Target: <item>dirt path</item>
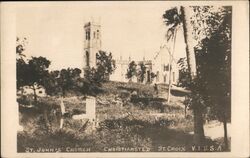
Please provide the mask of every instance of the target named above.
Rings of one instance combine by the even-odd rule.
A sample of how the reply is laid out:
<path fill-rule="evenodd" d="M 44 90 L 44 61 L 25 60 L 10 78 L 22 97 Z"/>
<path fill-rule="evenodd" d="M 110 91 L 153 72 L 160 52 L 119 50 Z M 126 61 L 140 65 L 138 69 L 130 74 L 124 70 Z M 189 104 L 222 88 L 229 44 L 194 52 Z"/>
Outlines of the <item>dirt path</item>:
<path fill-rule="evenodd" d="M 204 133 L 206 137 L 210 137 L 212 140 L 216 140 L 215 139 L 224 137 L 224 132 L 223 123 L 216 121 L 212 121 L 209 123 L 204 125 Z M 231 131 L 230 133 L 231 129 L 230 131 L 231 127 L 231 123 L 228 123 L 227 126 L 228 137 L 231 137 Z M 192 134 L 195 132 L 190 132 L 188 133 Z"/>
<path fill-rule="evenodd" d="M 208 137 L 209 137 L 214 140 L 215 139 L 219 138 L 224 137 L 224 132 L 223 123 L 222 123 L 218 121 L 210 121 L 209 123 L 205 124 L 204 123 L 204 128 L 205 136 Z M 168 95 L 167 90 L 167 86 L 159 86 L 159 90 L 158 97 L 167 99 Z M 230 131 L 231 125 L 229 122 L 227 125 L 228 135 L 229 138 L 231 135 Z M 172 102 L 175 102 L 176 96 L 175 96 L 171 98 Z M 193 132 L 190 132 L 190 134 L 193 134 Z M 185 107 L 183 106 L 181 106 L 181 107 Z M 180 107 L 180 103 L 179 105 Z"/>
<path fill-rule="evenodd" d="M 212 121 L 208 124 L 205 124 L 204 127 L 205 136 L 207 136 L 211 138 L 212 139 L 216 139 L 222 137 L 224 137 L 224 132 L 223 123 L 216 121 Z M 227 125 L 228 137 L 232 136 L 231 135 L 230 128 L 231 130 L 231 123 L 228 123 Z"/>

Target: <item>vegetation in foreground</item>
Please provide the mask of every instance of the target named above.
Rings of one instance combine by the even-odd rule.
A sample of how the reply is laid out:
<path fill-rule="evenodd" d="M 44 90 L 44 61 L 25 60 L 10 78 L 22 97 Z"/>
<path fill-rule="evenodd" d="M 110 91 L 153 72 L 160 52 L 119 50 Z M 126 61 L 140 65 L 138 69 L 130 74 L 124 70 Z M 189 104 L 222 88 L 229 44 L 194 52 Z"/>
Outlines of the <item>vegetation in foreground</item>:
<path fill-rule="evenodd" d="M 99 121 L 99 125 L 94 131 L 86 132 L 88 127 L 84 127 L 85 121 L 73 120 L 70 116 L 65 118 L 63 130 L 59 128 L 60 117 L 56 114 L 59 113 L 59 101 L 58 97 L 39 98 L 40 106 L 29 108 L 25 106 L 20 107 L 20 124 L 24 126 L 24 131 L 18 133 L 18 151 L 23 152 L 33 150 L 40 150 L 51 149 L 64 151 L 75 148 L 87 149 L 91 151 L 104 151 L 113 148 L 117 148 L 117 150 L 123 150 L 119 148 L 128 148 L 134 150 L 133 148 L 143 148 L 143 150 L 156 151 L 162 151 L 164 147 L 172 146 L 177 148 L 170 150 L 177 151 L 192 151 L 193 136 L 189 133 L 193 131 L 193 117 L 189 110 L 186 118 L 184 115 L 184 97 L 180 96 L 173 96 L 172 101 L 168 105 L 165 99 L 157 97 L 152 86 L 134 83 L 129 84 L 114 82 L 105 82 L 102 87 L 103 91 L 96 96 L 97 100 L 97 109 L 96 114 Z M 66 97 L 65 102 L 66 110 L 73 114 L 80 110 L 85 109 L 85 105 L 81 104 L 85 97 Z M 42 107 L 47 107 L 49 124 L 46 124 L 43 112 Z M 218 147 L 218 142 L 207 139 L 205 144 L 208 146 L 213 145 Z M 136 99 L 131 99 L 131 92 L 136 90 L 137 94 Z M 18 101 L 23 103 L 23 99 Z"/>

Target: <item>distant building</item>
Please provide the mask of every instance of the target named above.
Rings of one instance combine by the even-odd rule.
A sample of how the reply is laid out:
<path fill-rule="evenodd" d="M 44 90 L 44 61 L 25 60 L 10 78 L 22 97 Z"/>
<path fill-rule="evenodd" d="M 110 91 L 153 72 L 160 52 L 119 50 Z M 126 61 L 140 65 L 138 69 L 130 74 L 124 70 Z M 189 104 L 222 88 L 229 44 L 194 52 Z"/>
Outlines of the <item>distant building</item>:
<path fill-rule="evenodd" d="M 126 60 L 122 59 L 122 58 L 121 56 L 119 60 L 115 60 L 116 69 L 114 71 L 111 75 L 110 78 L 110 80 L 115 81 L 126 82 L 130 81 L 126 78 L 126 75 L 129 63 L 131 62 L 130 57 L 129 60 Z M 136 81 L 136 78 L 132 78 L 132 81 Z"/>
<path fill-rule="evenodd" d="M 143 59 L 142 61 L 135 61 L 138 66 L 141 62 L 142 63 L 146 66 L 146 72 L 143 83 L 155 83 L 159 84 L 162 83 L 169 84 L 169 80 L 170 74 L 169 75 L 170 63 L 170 54 L 168 50 L 167 46 L 161 46 L 159 52 L 157 52 L 153 59 L 154 60 L 147 60 Z M 129 81 L 126 77 L 127 72 L 129 63 L 132 61 L 129 57 L 129 60 L 123 60 L 121 56 L 120 59 L 116 61 L 116 69 L 110 77 L 110 80 L 123 82 L 127 82 Z M 176 59 L 173 59 L 171 65 L 172 70 L 171 74 L 171 78 L 172 84 L 177 84 L 179 79 L 179 71 L 178 66 L 175 60 Z M 138 82 L 137 78 L 133 76 L 132 81 L 134 82 Z"/>
<path fill-rule="evenodd" d="M 121 56 L 119 60 L 116 60 L 116 67 L 115 71 L 111 74 L 110 79 L 111 80 L 113 81 L 128 82 L 129 80 L 126 76 L 130 62 L 132 62 L 131 58 L 130 58 L 127 60 L 122 59 L 122 57 Z M 142 83 L 151 83 L 152 81 L 151 77 L 152 67 L 152 61 L 150 60 L 145 60 L 145 59 L 141 61 L 135 61 L 135 62 L 137 65 L 137 69 L 139 68 L 139 64 L 142 63 L 145 65 L 146 69 L 146 73 L 144 78 L 144 82 Z M 136 76 L 132 77 L 132 82 L 138 82 L 138 80 Z"/>
<path fill-rule="evenodd" d="M 167 46 L 163 45 L 165 46 L 161 46 L 159 52 L 157 52 L 153 60 L 153 63 L 152 70 L 156 75 L 154 82 L 155 83 L 164 83 L 169 84 L 169 80 L 170 74 L 169 75 L 170 63 L 170 59 L 171 55 L 169 51 L 168 50 Z M 172 71 L 171 78 L 172 84 L 177 84 L 179 79 L 179 70 L 177 62 L 173 57 L 171 65 Z"/>
<path fill-rule="evenodd" d="M 98 53 L 101 49 L 101 25 L 97 22 L 89 22 L 84 25 L 85 34 L 83 58 L 84 63 L 83 68 L 84 71 L 89 69 L 92 68 L 96 68 L 96 53 Z"/>
<path fill-rule="evenodd" d="M 169 72 L 170 66 L 170 54 L 168 50 L 167 46 L 161 46 L 159 51 L 156 54 L 152 60 L 145 60 L 145 58 L 140 61 L 135 61 L 138 66 L 142 62 L 146 67 L 146 71 L 143 83 L 164 83 L 168 84 L 170 75 Z M 89 22 L 84 25 L 85 34 L 84 47 L 83 59 L 84 63 L 83 68 L 84 72 L 91 68 L 96 68 L 96 55 L 101 49 L 101 27 L 100 23 L 96 22 Z M 130 80 L 126 76 L 129 64 L 132 60 L 131 59 L 125 60 L 120 57 L 120 59 L 115 60 L 116 68 L 113 73 L 109 76 L 110 80 L 114 81 L 127 82 Z M 171 66 L 172 70 L 171 75 L 171 80 L 173 84 L 178 84 L 179 74 L 178 66 L 175 60 L 173 58 Z M 137 77 L 133 77 L 132 80 L 134 82 L 138 82 Z"/>

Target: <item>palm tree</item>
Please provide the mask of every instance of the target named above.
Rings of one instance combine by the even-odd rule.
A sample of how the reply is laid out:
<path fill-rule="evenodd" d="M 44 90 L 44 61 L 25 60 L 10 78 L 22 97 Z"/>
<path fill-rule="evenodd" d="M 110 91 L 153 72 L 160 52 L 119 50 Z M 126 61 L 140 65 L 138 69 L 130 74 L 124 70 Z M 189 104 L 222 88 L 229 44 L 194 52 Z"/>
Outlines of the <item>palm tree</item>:
<path fill-rule="evenodd" d="M 189 73 L 190 71 L 190 76 L 192 81 L 195 81 L 197 75 L 196 70 L 196 65 L 194 47 L 192 41 L 192 26 L 189 20 L 190 20 L 191 16 L 189 9 L 189 8 L 181 6 L 179 15 L 178 10 L 179 9 L 175 8 L 165 11 L 165 13 L 163 16 L 164 19 L 166 24 L 169 28 L 167 32 L 167 40 L 168 40 L 174 37 L 175 31 L 177 27 L 182 25 L 183 29 L 185 43 L 186 45 L 186 53 L 188 65 Z M 201 107 L 197 104 L 193 106 L 194 120 L 194 141 L 196 144 L 200 144 L 203 142 L 204 138 L 203 120 L 202 116 Z"/>
<path fill-rule="evenodd" d="M 196 80 L 197 75 L 195 55 L 194 48 L 194 46 L 192 42 L 192 26 L 189 20 L 190 20 L 191 17 L 190 12 L 188 8 L 182 6 L 180 10 L 182 10 L 181 11 L 183 26 L 184 39 L 186 44 L 186 54 L 187 58 L 188 66 L 190 73 L 191 80 L 192 82 Z M 194 119 L 194 142 L 197 144 L 202 144 L 204 140 L 205 136 L 204 135 L 203 123 L 202 110 L 201 106 L 197 103 L 194 103 L 193 107 Z"/>
<path fill-rule="evenodd" d="M 163 16 L 163 17 L 165 20 L 166 25 L 169 27 L 166 36 L 167 41 L 168 43 L 171 39 L 173 42 L 173 46 L 172 53 L 168 47 L 169 59 L 168 69 L 169 73 L 169 78 L 168 95 L 167 101 L 169 104 L 171 96 L 171 91 L 172 81 L 171 77 L 172 69 L 172 65 L 173 57 L 175 49 L 176 36 L 178 28 L 179 28 L 181 21 L 180 17 L 178 13 L 177 8 L 172 8 L 174 9 L 167 10 Z"/>

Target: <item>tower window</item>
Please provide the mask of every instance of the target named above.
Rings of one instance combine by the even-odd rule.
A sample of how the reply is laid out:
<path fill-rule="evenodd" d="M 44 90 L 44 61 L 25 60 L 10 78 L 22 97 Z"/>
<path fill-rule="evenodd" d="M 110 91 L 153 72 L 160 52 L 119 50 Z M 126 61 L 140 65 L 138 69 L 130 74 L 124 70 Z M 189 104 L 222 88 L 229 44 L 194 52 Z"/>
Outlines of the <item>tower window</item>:
<path fill-rule="evenodd" d="M 93 36 L 94 40 L 95 39 L 96 33 L 94 31 Z"/>
<path fill-rule="evenodd" d="M 99 39 L 99 30 L 97 30 L 97 39 Z"/>
<path fill-rule="evenodd" d="M 173 72 L 173 82 L 175 82 L 175 72 Z"/>
<path fill-rule="evenodd" d="M 86 66 L 89 66 L 89 53 L 90 52 L 86 51 Z"/>
<path fill-rule="evenodd" d="M 90 30 L 86 31 L 86 40 L 90 40 L 90 31 L 88 31 Z"/>

